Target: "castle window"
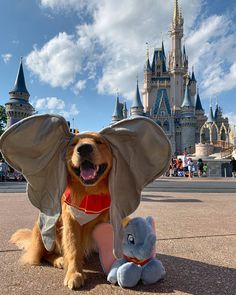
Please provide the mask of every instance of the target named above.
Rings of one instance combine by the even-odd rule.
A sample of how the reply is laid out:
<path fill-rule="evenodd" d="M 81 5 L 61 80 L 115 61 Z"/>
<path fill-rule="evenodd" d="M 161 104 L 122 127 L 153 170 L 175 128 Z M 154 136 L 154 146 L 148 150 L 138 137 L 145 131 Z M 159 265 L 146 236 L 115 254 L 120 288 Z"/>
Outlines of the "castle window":
<path fill-rule="evenodd" d="M 166 113 L 163 109 L 160 113 L 161 116 L 165 116 L 166 114 Z"/>
<path fill-rule="evenodd" d="M 170 128 L 169 123 L 168 121 L 165 121 L 163 125 L 163 127 L 164 131 L 168 132 Z"/>

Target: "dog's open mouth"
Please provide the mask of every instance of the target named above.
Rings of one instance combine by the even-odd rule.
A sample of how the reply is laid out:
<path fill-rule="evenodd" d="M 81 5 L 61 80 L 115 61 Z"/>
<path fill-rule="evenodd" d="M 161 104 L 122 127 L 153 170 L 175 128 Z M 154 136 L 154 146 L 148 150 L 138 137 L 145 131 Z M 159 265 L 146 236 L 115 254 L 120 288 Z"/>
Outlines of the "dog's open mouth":
<path fill-rule="evenodd" d="M 84 184 L 89 185 L 94 184 L 105 171 L 107 167 L 107 165 L 108 164 L 104 163 L 100 165 L 95 165 L 91 162 L 87 160 L 86 160 L 78 167 L 73 167 L 73 169 L 77 176 L 79 176 L 81 180 Z"/>

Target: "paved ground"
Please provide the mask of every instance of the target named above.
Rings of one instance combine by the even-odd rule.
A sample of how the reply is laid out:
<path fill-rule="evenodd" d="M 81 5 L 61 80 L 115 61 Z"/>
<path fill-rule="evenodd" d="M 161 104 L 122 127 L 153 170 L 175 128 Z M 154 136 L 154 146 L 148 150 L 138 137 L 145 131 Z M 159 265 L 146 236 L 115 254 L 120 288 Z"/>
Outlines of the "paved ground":
<path fill-rule="evenodd" d="M 158 237 L 157 255 L 162 261 L 167 271 L 167 275 L 164 281 L 151 286 L 144 286 L 140 284 L 132 290 L 124 289 L 108 284 L 101 270 L 97 256 L 91 257 L 86 266 L 86 270 L 88 278 L 85 287 L 78 291 L 71 291 L 63 286 L 63 278 L 64 274 L 62 270 L 55 269 L 47 265 L 32 267 L 21 266 L 18 262 L 21 252 L 7 242 L 11 234 L 18 228 L 31 227 L 37 216 L 37 210 L 32 207 L 24 193 L 12 193 L 19 190 L 14 184 L 10 185 L 7 193 L 0 193 L 0 295 L 29 295 L 38 294 L 43 295 L 86 294 L 151 294 L 186 294 L 203 295 L 207 294 L 216 295 L 236 295 L 236 179 L 195 179 L 191 181 L 180 179 L 163 179 L 152 184 L 143 193 L 143 201 L 134 216 L 144 216 L 151 215 L 155 218 Z M 0 183 L 0 191 L 5 186 Z M 20 190 L 24 191 L 22 186 Z"/>

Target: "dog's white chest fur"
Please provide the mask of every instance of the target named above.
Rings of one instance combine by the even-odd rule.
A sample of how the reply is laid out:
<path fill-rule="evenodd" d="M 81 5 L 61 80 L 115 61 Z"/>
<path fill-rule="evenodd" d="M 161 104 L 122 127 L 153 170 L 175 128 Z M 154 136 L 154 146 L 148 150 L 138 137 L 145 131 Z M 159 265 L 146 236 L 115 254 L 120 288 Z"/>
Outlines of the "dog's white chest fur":
<path fill-rule="evenodd" d="M 83 225 L 97 218 L 100 214 L 101 213 L 95 214 L 90 214 L 83 212 L 83 211 L 76 208 L 72 206 L 69 206 L 70 213 L 72 214 L 72 215 L 77 221 L 80 225 Z"/>

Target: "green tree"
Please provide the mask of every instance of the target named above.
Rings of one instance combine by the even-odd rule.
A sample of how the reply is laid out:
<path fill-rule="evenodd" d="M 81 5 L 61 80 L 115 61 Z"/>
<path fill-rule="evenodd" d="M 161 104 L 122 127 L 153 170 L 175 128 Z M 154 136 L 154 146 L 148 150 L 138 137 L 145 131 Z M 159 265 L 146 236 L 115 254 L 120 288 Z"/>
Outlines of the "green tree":
<path fill-rule="evenodd" d="M 4 106 L 0 105 L 0 135 L 4 132 L 4 128 L 5 128 L 7 122 L 7 118 L 5 108 Z"/>

